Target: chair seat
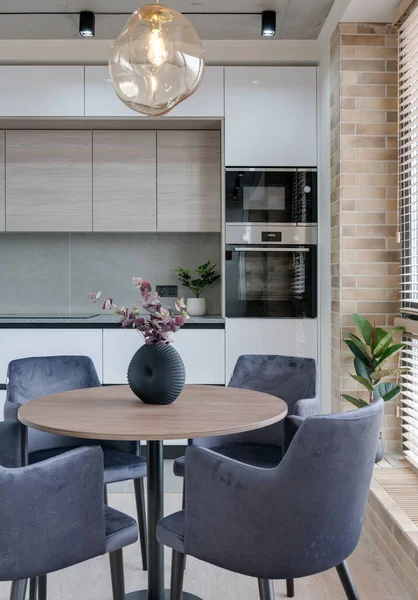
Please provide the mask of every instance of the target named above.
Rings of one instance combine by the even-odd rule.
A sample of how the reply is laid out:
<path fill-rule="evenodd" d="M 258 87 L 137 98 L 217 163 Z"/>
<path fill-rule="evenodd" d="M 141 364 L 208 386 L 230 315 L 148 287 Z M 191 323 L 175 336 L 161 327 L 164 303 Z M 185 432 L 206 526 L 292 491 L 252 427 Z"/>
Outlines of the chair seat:
<path fill-rule="evenodd" d="M 172 514 L 159 521 L 157 528 L 157 538 L 160 543 L 179 552 L 184 553 L 185 518 L 185 511 L 183 510 Z"/>
<path fill-rule="evenodd" d="M 264 468 L 274 468 L 279 464 L 282 458 L 282 447 L 277 445 L 250 444 L 234 443 L 230 444 L 222 445 L 210 448 L 215 452 L 240 462 L 253 466 Z M 180 477 L 184 477 L 185 471 L 185 457 L 183 456 L 175 460 L 173 468 L 174 474 Z"/>
<path fill-rule="evenodd" d="M 114 552 L 114 551 L 136 542 L 138 538 L 138 529 L 136 521 L 131 517 L 105 505 L 105 523 L 106 545 L 106 553 Z"/>
<path fill-rule="evenodd" d="M 102 447 L 104 458 L 104 483 L 108 484 L 128 480 L 141 478 L 146 476 L 147 468 L 146 459 L 141 457 L 104 446 Z M 59 455 L 74 449 L 71 447 L 61 447 L 37 451 L 29 454 L 29 464 L 34 464 Z"/>

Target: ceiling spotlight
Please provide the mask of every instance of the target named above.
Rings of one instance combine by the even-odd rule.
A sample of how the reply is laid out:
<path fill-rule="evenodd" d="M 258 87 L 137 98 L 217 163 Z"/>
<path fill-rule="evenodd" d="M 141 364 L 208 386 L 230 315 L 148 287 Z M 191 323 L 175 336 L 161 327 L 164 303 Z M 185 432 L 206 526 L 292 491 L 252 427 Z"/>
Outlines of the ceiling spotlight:
<path fill-rule="evenodd" d="M 276 11 L 262 11 L 262 22 L 261 33 L 263 37 L 274 37 L 276 33 Z"/>
<path fill-rule="evenodd" d="M 95 16 L 93 12 L 87 11 L 80 12 L 79 25 L 79 32 L 82 37 L 94 37 L 95 33 Z"/>

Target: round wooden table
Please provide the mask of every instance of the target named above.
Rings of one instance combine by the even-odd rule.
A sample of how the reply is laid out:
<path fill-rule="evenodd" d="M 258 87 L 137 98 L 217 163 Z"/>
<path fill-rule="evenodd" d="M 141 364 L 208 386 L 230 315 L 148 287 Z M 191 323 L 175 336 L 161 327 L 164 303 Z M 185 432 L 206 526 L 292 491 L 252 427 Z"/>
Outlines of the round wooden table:
<path fill-rule="evenodd" d="M 127 594 L 128 600 L 164 600 L 170 596 L 164 588 L 164 564 L 163 547 L 156 541 L 156 529 L 158 521 L 163 517 L 163 440 L 167 440 L 226 435 L 262 428 L 282 420 L 287 415 L 287 405 L 277 397 L 254 391 L 229 387 L 186 385 L 178 399 L 169 406 L 154 406 L 143 403 L 134 395 L 128 386 L 114 386 L 84 389 L 54 394 L 30 401 L 19 409 L 19 420 L 29 427 L 55 434 L 89 439 L 147 441 L 148 475 L 147 479 L 148 539 L 149 566 L 148 575 L 148 590 Z M 182 600 L 196 600 L 197 596 L 184 592 Z"/>

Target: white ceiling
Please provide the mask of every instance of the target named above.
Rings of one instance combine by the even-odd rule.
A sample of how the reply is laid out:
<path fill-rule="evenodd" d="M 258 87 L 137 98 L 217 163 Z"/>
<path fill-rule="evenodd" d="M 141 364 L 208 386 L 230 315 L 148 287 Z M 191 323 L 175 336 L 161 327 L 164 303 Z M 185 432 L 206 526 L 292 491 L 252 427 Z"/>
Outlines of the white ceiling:
<path fill-rule="evenodd" d="M 343 18 L 343 22 L 376 22 L 387 23 L 392 22 L 392 16 L 395 9 L 400 3 L 401 0 L 352 0 Z"/>
<path fill-rule="evenodd" d="M 260 13 L 264 10 L 277 10 L 277 34 L 275 39 L 303 39 L 308 40 L 317 38 L 335 0 L 170 0 L 166 3 L 184 13 L 207 13 L 188 16 L 196 27 L 202 39 L 260 39 L 260 14 L 247 15 L 242 13 Z M 148 1 L 134 0 L 0 0 L 0 39 L 79 39 L 77 15 L 55 14 L 56 13 L 76 13 L 86 9 L 98 13 L 119 13 L 96 16 L 96 38 L 101 39 L 114 39 L 122 28 L 129 14 Z M 47 15 L 26 14 L 37 12 L 52 13 Z M 217 15 L 208 13 L 235 13 Z"/>

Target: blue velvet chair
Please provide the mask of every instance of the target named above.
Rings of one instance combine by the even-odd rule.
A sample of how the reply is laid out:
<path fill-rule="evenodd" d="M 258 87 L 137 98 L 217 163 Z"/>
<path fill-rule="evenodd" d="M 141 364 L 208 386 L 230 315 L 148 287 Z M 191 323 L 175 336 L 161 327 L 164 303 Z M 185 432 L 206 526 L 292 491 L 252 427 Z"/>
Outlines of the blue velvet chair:
<path fill-rule="evenodd" d="M 320 414 L 320 405 L 317 395 L 317 371 L 315 359 L 274 355 L 245 355 L 238 358 L 228 387 L 242 388 L 271 394 L 284 400 L 288 406 L 288 414 L 304 417 Z M 265 468 L 277 466 L 282 457 L 283 437 L 283 422 L 254 431 L 218 437 L 200 438 L 191 440 L 191 444 L 209 448 L 223 455 L 248 464 Z M 183 456 L 174 461 L 174 474 L 178 476 L 184 476 L 185 468 L 185 461 Z"/>
<path fill-rule="evenodd" d="M 185 559 L 189 555 L 225 569 L 259 579 L 260 600 L 274 600 L 273 579 L 291 580 L 316 574 L 336 567 L 348 600 L 359 600 L 346 561 L 357 546 L 360 536 L 375 459 L 384 402 L 380 399 L 366 408 L 336 415 L 316 416 L 305 419 L 290 416 L 290 433 L 289 448 L 280 464 L 276 468 L 265 469 L 241 463 L 211 450 L 190 446 L 186 452 L 186 485 L 185 510 L 172 514 L 159 522 L 157 534 L 158 540 L 173 550 L 171 587 L 171 600 L 181 600 Z"/>
<path fill-rule="evenodd" d="M 17 422 L 18 409 L 23 404 L 35 398 L 59 392 L 101 386 L 92 360 L 85 356 L 52 356 L 50 357 L 31 357 L 11 361 L 8 367 L 8 378 L 4 416 L 5 420 Z M 29 428 L 27 445 L 28 451 L 27 463 L 34 464 L 59 455 L 73 448 L 90 444 L 101 445 L 104 457 L 104 496 L 107 503 L 106 484 L 133 479 L 138 518 L 143 567 L 147 570 L 147 558 L 146 525 L 144 491 L 144 478 L 147 472 L 146 459 L 140 456 L 140 447 L 138 442 L 117 442 L 80 439 L 56 435 Z M 31 581 L 32 597 L 34 583 Z"/>
<path fill-rule="evenodd" d="M 0 422 L 0 491 L 2 500 L 0 504 L 0 536 L 2 541 L 0 553 L 0 581 L 12 581 L 10 600 L 25 600 L 28 578 L 39 580 L 39 600 L 46 600 L 46 579 L 45 574 L 66 568 L 92 558 L 108 553 L 112 567 L 112 587 L 114 600 L 125 600 L 122 548 L 135 542 L 138 536 L 136 520 L 105 505 L 103 495 L 103 453 L 100 447 L 83 447 L 36 464 L 19 468 L 21 461 L 20 428 L 16 422 Z M 5 468 L 5 463 L 16 468 Z"/>

